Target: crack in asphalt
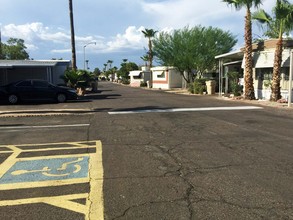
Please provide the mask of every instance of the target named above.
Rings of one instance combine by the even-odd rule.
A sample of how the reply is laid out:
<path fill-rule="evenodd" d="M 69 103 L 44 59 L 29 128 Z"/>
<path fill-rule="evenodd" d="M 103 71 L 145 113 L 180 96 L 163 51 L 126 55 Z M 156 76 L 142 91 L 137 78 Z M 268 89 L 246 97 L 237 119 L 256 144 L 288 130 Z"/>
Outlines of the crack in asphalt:
<path fill-rule="evenodd" d="M 130 207 L 129 207 L 119 216 L 117 216 L 113 218 L 111 219 L 114 220 L 125 217 L 129 211 L 133 210 L 131 209 L 139 208 L 147 206 L 154 204 L 160 204 L 173 203 L 185 201 L 185 199 L 183 198 L 174 200 L 166 201 L 153 201 L 147 202 L 140 204 L 134 205 Z"/>
<path fill-rule="evenodd" d="M 141 207 L 155 203 L 172 203 L 180 201 L 184 201 L 189 212 L 189 219 L 194 219 L 196 214 L 193 205 L 198 204 L 203 202 L 212 203 L 217 203 L 226 205 L 240 209 L 250 210 L 254 211 L 253 214 L 260 217 L 268 217 L 267 214 L 273 211 L 277 215 L 278 208 L 283 209 L 290 209 L 292 205 L 284 203 L 276 202 L 277 204 L 259 204 L 255 206 L 250 206 L 245 204 L 241 204 L 234 202 L 229 201 L 222 196 L 215 192 L 219 199 L 208 199 L 199 197 L 195 194 L 199 188 L 204 188 L 194 185 L 190 180 L 189 175 L 196 173 L 202 174 L 229 169 L 229 168 L 234 167 L 240 167 L 244 164 L 232 163 L 215 166 L 196 167 L 194 170 L 182 163 L 182 158 L 179 157 L 174 150 L 179 148 L 182 144 L 182 142 L 171 147 L 160 145 L 155 146 L 150 144 L 146 145 L 144 150 L 151 154 L 155 159 L 159 161 L 162 165 L 157 168 L 163 171 L 167 171 L 161 176 L 155 176 L 161 178 L 172 176 L 178 177 L 185 183 L 186 187 L 184 196 L 175 200 L 165 201 L 151 201 L 141 204 L 131 206 L 124 210 L 121 215 L 120 215 L 112 219 L 117 219 L 121 218 L 126 217 L 130 210 L 136 208 Z M 291 217 L 282 212 L 278 214 L 281 217 Z M 142 178 L 150 178 L 150 176 L 143 176 Z M 263 213 L 257 212 L 259 211 L 263 211 Z M 202 193 L 200 190 L 199 192 L 201 195 Z M 128 178 L 127 176 L 122 178 Z M 228 146 L 224 146 L 227 148 Z"/>
<path fill-rule="evenodd" d="M 171 150 L 174 148 L 170 148 L 163 146 L 146 146 L 148 152 L 152 153 L 152 154 L 155 158 L 160 160 L 161 162 L 169 168 L 174 166 L 174 164 L 170 165 L 167 161 L 164 161 L 165 157 L 163 154 L 167 154 L 170 160 L 170 157 L 177 166 L 177 167 L 175 171 L 171 171 L 178 173 L 177 176 L 179 176 L 187 186 L 186 192 L 184 197 L 176 200 L 168 201 L 156 201 L 156 203 L 174 203 L 174 201 L 184 201 L 187 203 L 187 207 L 189 211 L 189 219 L 192 219 L 193 217 L 192 202 L 190 197 L 194 188 L 194 186 L 186 179 L 184 174 L 182 170 L 183 170 L 182 164 L 179 161 L 173 154 L 172 156 Z M 153 200 L 152 202 L 148 202 L 140 205 L 136 205 L 131 207 L 129 207 L 119 216 L 112 219 L 118 219 L 122 217 L 126 216 L 127 212 L 129 212 L 132 208 L 136 208 L 140 206 L 144 206 L 148 204 L 155 203 Z M 166 172 L 162 177 L 166 177 L 167 173 L 171 173 L 170 172 Z"/>
<path fill-rule="evenodd" d="M 224 204 L 242 209 L 245 209 L 250 211 L 254 210 L 255 211 L 263 211 L 266 213 L 271 213 L 266 215 L 268 216 L 264 216 L 264 214 L 258 213 L 256 212 L 253 214 L 257 215 L 262 218 L 272 218 L 272 214 L 271 211 L 275 210 L 275 214 L 277 214 L 276 211 L 278 208 L 282 208 L 286 210 L 288 209 L 292 209 L 293 208 L 292 205 L 286 207 L 286 204 L 280 205 L 281 203 L 271 205 L 270 207 L 266 208 L 265 208 L 261 206 L 247 206 L 235 203 L 229 202 L 223 198 L 222 199 L 222 196 L 220 200 L 212 199 L 208 199 L 198 198 L 198 200 L 193 202 L 193 203 L 198 204 L 204 202 L 211 203 Z M 283 219 L 284 217 L 284 215 L 283 215 L 278 216 Z M 289 217 L 287 218 L 290 219 L 290 216 L 289 215 L 285 217 Z"/>

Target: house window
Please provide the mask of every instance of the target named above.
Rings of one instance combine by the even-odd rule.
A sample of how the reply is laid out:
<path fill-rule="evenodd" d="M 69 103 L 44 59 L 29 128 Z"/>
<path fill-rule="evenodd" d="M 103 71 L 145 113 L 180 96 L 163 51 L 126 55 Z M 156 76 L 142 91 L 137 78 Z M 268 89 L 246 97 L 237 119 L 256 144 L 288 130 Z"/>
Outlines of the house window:
<path fill-rule="evenodd" d="M 157 76 L 157 78 L 165 78 L 165 71 L 162 71 L 160 75 L 159 73 Z"/>
<path fill-rule="evenodd" d="M 272 78 L 272 76 L 273 68 L 257 68 L 256 71 L 256 80 L 260 79 L 265 80 L 271 80 Z"/>
<path fill-rule="evenodd" d="M 283 67 L 281 70 L 281 74 L 284 74 L 284 80 L 287 80 L 288 82 L 289 78 L 289 74 L 290 70 L 288 67 Z"/>
<path fill-rule="evenodd" d="M 256 77 L 257 81 L 258 79 L 265 80 L 272 80 L 273 70 L 273 68 L 257 68 L 256 71 Z M 289 68 L 285 67 L 281 68 L 281 74 L 284 74 L 284 80 L 289 80 Z"/>
<path fill-rule="evenodd" d="M 141 79 L 142 74 L 140 72 L 140 74 L 136 76 L 135 74 L 133 77 L 135 79 Z"/>

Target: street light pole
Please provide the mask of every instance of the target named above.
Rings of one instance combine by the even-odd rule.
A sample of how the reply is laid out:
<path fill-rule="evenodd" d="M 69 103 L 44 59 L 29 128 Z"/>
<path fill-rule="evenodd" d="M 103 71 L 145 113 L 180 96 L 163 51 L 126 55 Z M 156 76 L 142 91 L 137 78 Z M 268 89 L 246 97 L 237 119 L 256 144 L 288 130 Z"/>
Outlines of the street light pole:
<path fill-rule="evenodd" d="M 90 45 L 91 44 L 95 44 L 96 46 L 96 42 L 90 42 L 88 43 L 83 46 L 84 60 L 84 70 L 86 70 L 86 63 L 85 50 L 86 46 Z"/>

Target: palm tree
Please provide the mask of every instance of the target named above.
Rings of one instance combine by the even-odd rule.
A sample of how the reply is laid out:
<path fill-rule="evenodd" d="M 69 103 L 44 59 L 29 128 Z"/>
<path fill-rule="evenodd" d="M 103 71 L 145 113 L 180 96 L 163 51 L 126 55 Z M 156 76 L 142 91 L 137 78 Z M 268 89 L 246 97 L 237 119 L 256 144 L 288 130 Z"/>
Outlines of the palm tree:
<path fill-rule="evenodd" d="M 145 67 L 147 67 L 147 63 L 149 59 L 148 54 L 145 55 L 141 57 L 140 57 L 145 63 Z"/>
<path fill-rule="evenodd" d="M 103 64 L 104 66 L 103 71 L 106 72 L 107 68 L 107 63 Z"/>
<path fill-rule="evenodd" d="M 69 7 L 70 21 L 71 37 L 71 41 L 72 57 L 72 69 L 75 70 L 77 69 L 76 61 L 76 57 L 75 42 L 75 35 L 74 28 L 73 11 L 73 7 L 72 0 L 69 0 Z"/>
<path fill-rule="evenodd" d="M 112 67 L 113 60 L 109 60 L 108 59 L 107 64 L 109 64 L 109 69 L 113 68 Z"/>
<path fill-rule="evenodd" d="M 262 4 L 262 0 L 223 0 L 223 2 L 225 2 L 229 5 L 234 6 L 236 10 L 240 10 L 244 7 L 246 9 L 245 22 L 245 49 L 244 54 L 245 60 L 244 79 L 245 83 L 244 94 L 244 98 L 247 99 L 251 100 L 255 99 L 255 95 L 253 83 L 252 56 L 252 39 L 251 8 L 254 7 L 258 7 Z"/>
<path fill-rule="evenodd" d="M 152 65 L 153 58 L 152 43 L 152 39 L 158 31 L 154 31 L 153 29 L 144 29 L 146 30 L 142 30 L 143 35 L 144 33 L 145 38 L 148 38 L 148 49 L 150 50 L 148 50 L 149 66 L 151 69 Z"/>
<path fill-rule="evenodd" d="M 266 26 L 265 35 L 271 38 L 278 38 L 276 45 L 274 59 L 273 74 L 272 79 L 271 90 L 271 94 L 270 101 L 278 101 L 281 97 L 280 85 L 281 75 L 281 68 L 283 48 L 283 36 L 285 33 L 289 36 L 289 32 L 293 30 L 293 6 L 286 0 L 277 0 L 276 4 L 273 10 L 273 17 L 272 17 L 262 9 L 254 13 L 252 17 L 258 21 L 262 24 Z"/>

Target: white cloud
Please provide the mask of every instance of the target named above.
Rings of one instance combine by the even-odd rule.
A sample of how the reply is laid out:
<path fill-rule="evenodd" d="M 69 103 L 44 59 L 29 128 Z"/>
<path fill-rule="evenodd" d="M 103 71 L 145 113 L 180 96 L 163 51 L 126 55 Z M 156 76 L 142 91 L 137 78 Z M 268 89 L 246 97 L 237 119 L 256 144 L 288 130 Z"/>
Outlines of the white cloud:
<path fill-rule="evenodd" d="M 42 49 L 40 45 L 45 46 L 51 44 L 51 48 L 57 47 L 58 43 L 64 45 L 58 49 L 51 49 L 50 51 L 53 53 L 70 53 L 70 43 L 71 37 L 69 32 L 59 28 L 55 30 L 51 28 L 45 26 L 41 23 L 37 22 L 34 23 L 19 25 L 11 24 L 4 26 L 2 32 L 5 37 L 10 38 L 8 37 L 20 38 L 24 40 L 28 50 L 35 50 Z M 76 49 L 78 53 L 82 53 L 83 48 L 87 43 L 95 41 L 96 45 L 91 44 L 87 46 L 87 52 L 93 52 L 97 51 L 105 53 L 116 52 L 127 49 L 140 49 L 144 47 L 145 39 L 141 31 L 145 28 L 141 27 L 137 28 L 134 26 L 129 26 L 123 34 L 118 33 L 117 35 L 107 40 L 104 36 L 75 36 L 76 45 Z"/>
<path fill-rule="evenodd" d="M 105 51 L 105 52 L 108 51 L 108 52 L 112 51 L 119 51 L 125 49 L 139 49 L 143 48 L 144 44 L 146 41 L 141 31 L 145 28 L 141 26 L 142 27 L 137 28 L 134 26 L 129 26 L 125 31 L 125 33 L 123 34 L 117 34 L 114 38 L 114 39 L 106 43 L 107 47 Z"/>
<path fill-rule="evenodd" d="M 145 13 L 146 13 L 153 17 L 153 19 L 157 21 L 157 25 L 161 28 L 167 27 L 180 28 L 189 25 L 195 25 L 200 24 L 207 23 L 216 18 L 218 19 L 224 16 L 222 15 L 230 10 L 226 8 L 224 3 L 220 1 L 207 0 L 203 3 L 202 1 L 186 0 L 174 0 L 172 1 L 150 2 L 152 3 L 144 2 L 142 3 L 142 7 Z M 210 3 L 207 2 L 210 1 Z"/>
<path fill-rule="evenodd" d="M 70 53 L 71 51 L 71 49 L 62 49 L 56 50 L 58 49 L 54 49 L 49 52 L 53 53 L 57 53 L 61 54 L 66 53 Z"/>
<path fill-rule="evenodd" d="M 7 37 L 19 38 L 23 39 L 28 42 L 32 42 L 38 33 L 42 33 L 46 28 L 44 28 L 42 24 L 37 22 L 35 23 L 20 25 L 11 24 L 5 25 L 2 29 L 2 34 Z"/>
<path fill-rule="evenodd" d="M 221 1 L 209 0 L 202 1 L 188 0 L 180 0 L 158 1 L 157 2 L 144 0 L 141 4 L 142 9 L 148 16 L 152 18 L 154 24 L 153 29 L 162 29 L 167 27 L 171 27 L 176 29 L 181 28 L 185 26 L 192 26 L 196 25 L 211 26 L 222 28 L 225 30 L 229 30 L 236 33 L 243 32 L 244 27 L 243 25 L 244 21 L 245 9 L 238 11 L 234 8 L 229 6 L 225 3 Z M 276 0 L 264 0 L 263 3 L 262 8 L 269 10 L 274 6 Z M 253 12 L 256 9 L 252 9 Z"/>
<path fill-rule="evenodd" d="M 42 23 L 38 22 L 32 22 L 34 23 L 29 23 L 20 25 L 12 24 L 5 25 L 2 32 L 5 37 L 10 38 L 10 37 L 23 39 L 28 47 L 33 48 L 37 48 L 37 46 L 33 44 L 38 44 L 39 42 L 44 41 L 56 43 L 62 43 L 68 41 L 69 38 L 70 40 L 70 35 L 67 34 L 63 32 L 55 32 L 48 27 L 44 26 Z"/>

